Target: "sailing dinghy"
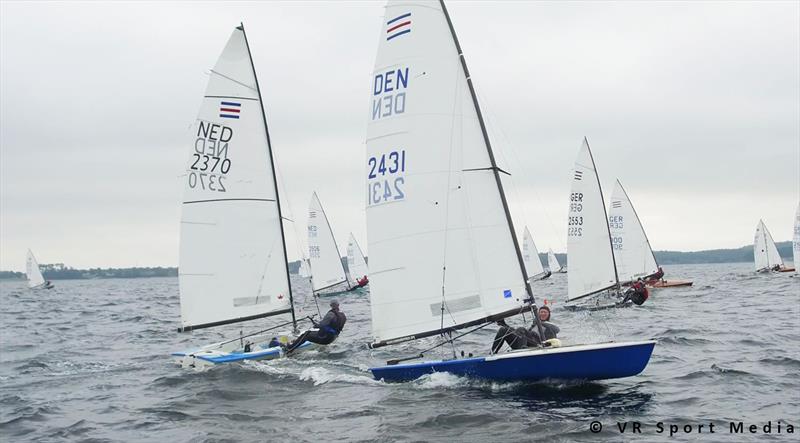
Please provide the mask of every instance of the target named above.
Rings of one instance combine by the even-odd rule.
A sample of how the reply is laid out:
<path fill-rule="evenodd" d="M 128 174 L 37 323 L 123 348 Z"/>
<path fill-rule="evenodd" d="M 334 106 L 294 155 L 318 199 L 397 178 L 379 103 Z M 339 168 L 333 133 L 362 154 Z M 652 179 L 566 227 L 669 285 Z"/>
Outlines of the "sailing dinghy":
<path fill-rule="evenodd" d="M 553 273 L 567 273 L 566 268 L 562 267 L 559 262 L 555 254 L 552 249 L 548 249 L 547 260 L 548 258 L 548 270 Z"/>
<path fill-rule="evenodd" d="M 568 303 L 563 307 L 573 310 L 598 310 L 633 305 L 622 292 L 615 255 L 612 246 L 612 238 L 597 169 L 587 139 L 584 139 L 574 165 L 568 216 L 568 253 L 570 268 L 568 275 Z M 638 282 L 633 286 L 644 295 L 644 300 L 640 300 L 639 305 L 647 298 L 647 290 Z M 594 302 L 587 302 L 592 297 Z"/>
<path fill-rule="evenodd" d="M 502 177 L 509 175 L 497 165 L 465 61 L 444 2 L 396 1 L 388 1 L 370 90 L 371 102 L 367 140 L 367 221 L 371 278 L 372 349 L 428 337 L 443 336 L 442 344 L 453 343 L 453 332 L 470 327 L 481 328 L 506 317 L 537 310 L 505 196 Z M 447 359 L 400 364 L 404 361 L 425 357 L 422 353 L 369 369 L 377 380 L 405 381 L 436 372 L 509 381 L 553 379 L 594 380 L 633 376 L 645 369 L 656 342 L 643 341 L 527 349 L 486 356 Z M 538 316 L 533 316 L 542 337 Z"/>
<path fill-rule="evenodd" d="M 361 249 L 353 234 L 350 233 L 347 249 L 348 270 L 351 283 L 354 287 L 364 287 L 369 283 L 368 276 L 368 268 L 365 258 Z"/>
<path fill-rule="evenodd" d="M 766 272 L 787 272 L 794 271 L 794 268 L 790 268 L 785 265 L 778 251 L 772 236 L 763 221 L 759 220 L 754 237 L 754 260 L 755 272 L 759 273 Z"/>
<path fill-rule="evenodd" d="M 38 264 L 31 250 L 28 248 L 26 259 L 26 273 L 29 289 L 33 290 L 46 289 L 51 289 L 55 286 L 49 280 L 45 280 L 42 274 Z"/>
<path fill-rule="evenodd" d="M 311 283 L 314 296 L 331 296 L 350 291 L 354 289 L 346 272 L 327 216 L 315 191 L 310 202 L 308 217 L 308 232 L 309 260 L 311 275 Z"/>
<path fill-rule="evenodd" d="M 529 278 L 532 280 L 543 280 L 551 276 L 551 271 L 545 269 L 541 262 L 538 251 L 528 228 L 525 226 L 523 236 L 523 260 L 525 264 Z"/>
<path fill-rule="evenodd" d="M 670 287 L 691 286 L 693 282 L 684 280 L 663 280 L 663 269 L 658 264 L 642 224 L 627 193 L 618 179 L 611 196 L 608 221 L 617 271 L 622 285 L 629 285 L 641 278 L 650 286 L 662 288 Z"/>
<path fill-rule="evenodd" d="M 187 165 L 180 233 L 179 281 L 181 313 L 179 333 L 281 315 L 291 315 L 291 320 L 277 327 L 292 325 L 296 331 L 296 319 L 289 277 L 280 203 L 271 146 L 259 87 L 243 24 L 234 30 L 215 66 L 212 70 L 200 112 L 193 129 L 193 140 Z M 290 336 L 271 332 L 272 328 L 190 350 L 173 353 L 174 359 L 184 367 L 204 368 L 215 364 L 275 358 L 284 354 L 278 342 L 287 342 Z"/>

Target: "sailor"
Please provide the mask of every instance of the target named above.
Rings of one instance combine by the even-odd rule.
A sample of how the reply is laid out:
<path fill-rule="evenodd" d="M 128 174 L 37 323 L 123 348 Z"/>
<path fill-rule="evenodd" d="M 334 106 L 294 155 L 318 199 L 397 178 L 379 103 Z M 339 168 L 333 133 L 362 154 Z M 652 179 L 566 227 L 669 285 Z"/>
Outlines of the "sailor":
<path fill-rule="evenodd" d="M 369 283 L 368 276 L 364 276 L 360 279 L 357 279 L 357 283 L 359 287 L 361 287 L 365 286 Z"/>
<path fill-rule="evenodd" d="M 554 324 L 550 322 L 551 316 L 551 312 L 549 307 L 545 305 L 539 308 L 538 314 L 546 340 L 557 338 L 557 334 L 560 332 L 560 328 Z M 535 334 L 538 338 L 538 327 L 534 324 L 531 328 L 531 332 Z"/>
<path fill-rule="evenodd" d="M 637 305 L 642 305 L 649 297 L 649 292 L 646 286 L 643 281 L 640 279 L 633 283 L 629 289 L 625 292 L 625 296 L 623 300 L 618 305 L 624 305 L 627 301 L 631 301 Z"/>
<path fill-rule="evenodd" d="M 658 266 L 658 271 L 649 278 L 648 277 L 648 282 L 655 282 L 662 279 L 664 275 L 664 272 L 661 266 Z"/>
<path fill-rule="evenodd" d="M 333 299 L 330 303 L 330 309 L 323 318 L 321 322 L 317 323 L 312 318 L 312 323 L 314 323 L 315 328 L 306 331 L 290 344 L 286 348 L 286 353 L 290 353 L 298 347 L 307 341 L 318 344 L 325 345 L 332 343 L 338 336 L 343 329 L 347 319 L 344 313 L 340 311 L 339 302 Z"/>
<path fill-rule="evenodd" d="M 497 332 L 492 345 L 492 354 L 497 354 L 505 342 L 513 349 L 522 349 L 528 347 L 536 347 L 539 343 L 538 334 L 532 334 L 530 330 L 520 327 L 513 329 L 507 324 L 504 319 L 499 319 L 496 324 L 500 327 Z"/>

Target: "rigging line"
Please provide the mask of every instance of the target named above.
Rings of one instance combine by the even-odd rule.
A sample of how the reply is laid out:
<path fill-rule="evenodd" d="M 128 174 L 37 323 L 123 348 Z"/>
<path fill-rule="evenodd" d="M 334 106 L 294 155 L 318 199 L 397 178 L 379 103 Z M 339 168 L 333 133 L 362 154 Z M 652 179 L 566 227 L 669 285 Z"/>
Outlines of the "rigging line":
<path fill-rule="evenodd" d="M 233 339 L 219 343 L 217 347 L 221 347 L 221 346 L 226 344 L 231 343 L 244 338 L 261 334 L 287 325 L 292 324 L 292 320 L 278 325 L 252 333 L 245 335 L 241 335 Z M 315 316 L 307 316 L 299 320 L 304 320 L 306 319 L 311 320 Z"/>
<path fill-rule="evenodd" d="M 491 104 L 492 102 L 485 97 L 481 95 L 481 100 L 488 109 L 487 122 L 504 141 L 504 146 L 508 146 L 513 158 L 515 165 L 523 165 L 518 154 L 515 144 L 511 142 L 509 138 L 501 125 L 495 122 L 492 117 L 495 113 Z M 557 239 L 565 238 L 553 222 L 539 193 L 538 186 L 531 182 L 530 187 L 533 191 L 540 208 Z M 526 209 L 528 205 L 520 197 L 517 183 L 514 179 L 514 175 L 510 174 L 515 195 L 518 202 L 521 203 L 523 219 L 527 224 L 529 219 Z M 505 162 L 510 165 L 505 155 L 504 150 L 499 150 Z M 559 240 L 558 241 L 562 249 L 566 251 L 566 245 Z M 529 176 L 523 172 L 521 176 Z M 526 168 L 519 166 L 517 167 L 525 170 Z"/>

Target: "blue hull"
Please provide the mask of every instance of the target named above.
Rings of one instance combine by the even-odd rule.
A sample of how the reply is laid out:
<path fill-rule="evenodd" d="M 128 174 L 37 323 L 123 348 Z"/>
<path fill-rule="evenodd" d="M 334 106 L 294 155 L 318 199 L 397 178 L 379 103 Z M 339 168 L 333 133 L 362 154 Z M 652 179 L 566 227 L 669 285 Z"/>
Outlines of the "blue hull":
<path fill-rule="evenodd" d="M 434 372 L 445 372 L 457 375 L 500 381 L 532 381 L 548 379 L 569 380 L 597 380 L 619 378 L 636 375 L 643 371 L 649 360 L 655 345 L 654 341 L 622 343 L 607 343 L 595 345 L 583 345 L 546 349 L 523 350 L 483 357 L 441 361 L 434 361 L 412 364 L 401 364 L 370 369 L 375 379 L 389 381 L 409 381 Z"/>

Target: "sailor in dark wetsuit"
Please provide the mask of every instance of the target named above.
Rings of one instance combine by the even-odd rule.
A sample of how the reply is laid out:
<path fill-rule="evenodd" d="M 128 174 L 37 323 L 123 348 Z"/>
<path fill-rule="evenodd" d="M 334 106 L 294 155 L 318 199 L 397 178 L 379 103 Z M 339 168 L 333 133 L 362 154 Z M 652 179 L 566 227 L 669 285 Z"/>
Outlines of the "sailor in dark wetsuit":
<path fill-rule="evenodd" d="M 308 330 L 299 336 L 299 337 L 286 347 L 286 351 L 288 354 L 307 341 L 322 345 L 326 345 L 332 343 L 343 329 L 347 319 L 344 313 L 340 311 L 338 300 L 331 300 L 330 305 L 331 309 L 324 317 L 321 322 L 317 323 L 312 320 L 316 328 Z"/>
<path fill-rule="evenodd" d="M 625 304 L 630 300 L 637 305 L 642 305 L 649 297 L 649 292 L 644 282 L 640 279 L 633 283 L 630 288 L 627 289 L 625 293 L 622 301 L 617 304 L 621 306 Z"/>
<path fill-rule="evenodd" d="M 497 354 L 505 342 L 513 349 L 520 349 L 530 347 L 535 347 L 540 343 L 538 334 L 532 334 L 530 330 L 520 327 L 513 329 L 506 324 L 505 320 L 502 319 L 497 321 L 499 328 L 493 342 L 492 349 L 492 354 Z"/>

